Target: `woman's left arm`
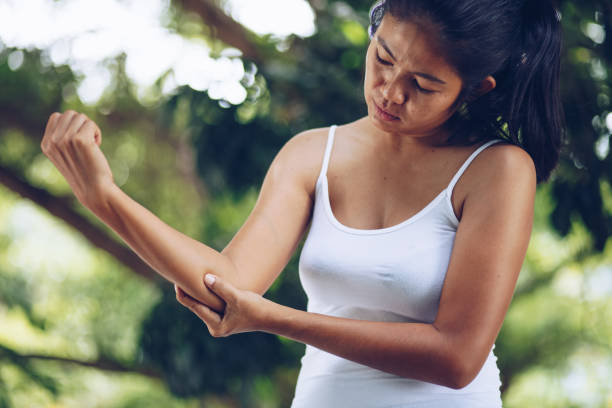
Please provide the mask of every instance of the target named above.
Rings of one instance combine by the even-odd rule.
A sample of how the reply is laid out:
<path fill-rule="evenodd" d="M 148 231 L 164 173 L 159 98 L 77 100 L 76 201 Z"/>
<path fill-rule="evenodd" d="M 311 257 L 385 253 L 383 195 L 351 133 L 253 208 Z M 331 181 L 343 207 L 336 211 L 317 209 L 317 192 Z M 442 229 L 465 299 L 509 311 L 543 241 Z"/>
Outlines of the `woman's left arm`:
<path fill-rule="evenodd" d="M 254 293 L 236 289 L 224 280 L 207 275 L 206 285 L 226 302 L 225 314 L 221 315 L 194 301 L 177 288 L 177 299 L 195 313 L 206 323 L 211 334 L 216 337 L 247 331 L 262 331 L 280 335 L 310 345 L 355 362 L 397 375 L 434 383 L 453 388 L 461 388 L 470 383 L 480 370 L 498 334 L 510 302 L 526 251 L 531 233 L 536 180 L 534 167 L 530 157 L 518 146 L 492 146 L 481 154 L 483 160 L 475 160 L 464 175 L 467 194 L 463 203 L 462 214 L 441 296 L 437 317 L 432 324 L 414 323 L 374 322 L 335 317 L 295 310 L 272 302 Z"/>

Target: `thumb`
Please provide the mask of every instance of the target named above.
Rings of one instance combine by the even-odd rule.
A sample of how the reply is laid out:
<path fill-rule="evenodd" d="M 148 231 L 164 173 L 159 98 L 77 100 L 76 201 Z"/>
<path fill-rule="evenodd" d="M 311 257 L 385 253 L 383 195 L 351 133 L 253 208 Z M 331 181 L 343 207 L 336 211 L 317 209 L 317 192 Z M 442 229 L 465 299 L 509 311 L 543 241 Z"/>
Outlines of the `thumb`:
<path fill-rule="evenodd" d="M 206 286 L 212 291 L 220 297 L 226 301 L 234 297 L 235 288 L 232 285 L 220 278 L 215 275 L 209 273 L 204 276 L 204 281 Z"/>
<path fill-rule="evenodd" d="M 102 141 L 102 133 L 100 129 L 96 123 L 92 121 L 92 123 L 94 126 L 95 127 L 94 132 L 94 140 L 97 145 L 100 146 Z"/>

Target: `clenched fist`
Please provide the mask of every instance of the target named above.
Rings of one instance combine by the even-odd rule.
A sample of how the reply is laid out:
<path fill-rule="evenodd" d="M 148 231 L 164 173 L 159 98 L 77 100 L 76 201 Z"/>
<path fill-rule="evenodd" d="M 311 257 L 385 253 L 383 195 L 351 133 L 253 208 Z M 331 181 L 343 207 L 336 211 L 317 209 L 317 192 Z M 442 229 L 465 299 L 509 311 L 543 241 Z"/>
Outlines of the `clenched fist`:
<path fill-rule="evenodd" d="M 102 135 L 99 127 L 84 114 L 69 110 L 61 114 L 57 112 L 50 115 L 41 144 L 41 149 L 66 179 L 78 200 L 87 208 L 93 209 L 100 203 L 106 191 L 114 185 L 111 169 L 104 155 L 100 149 Z"/>

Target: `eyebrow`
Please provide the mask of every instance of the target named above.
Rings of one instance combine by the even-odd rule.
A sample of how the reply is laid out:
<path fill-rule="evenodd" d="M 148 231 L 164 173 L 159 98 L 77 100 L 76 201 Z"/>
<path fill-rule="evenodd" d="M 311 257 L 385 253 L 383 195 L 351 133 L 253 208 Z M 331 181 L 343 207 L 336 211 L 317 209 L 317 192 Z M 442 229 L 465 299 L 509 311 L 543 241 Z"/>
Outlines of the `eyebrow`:
<path fill-rule="evenodd" d="M 413 72 L 414 75 L 420 76 L 425 78 L 431 81 L 436 82 L 442 84 L 446 84 L 446 82 L 430 74 L 421 72 Z M 381 37 L 377 35 L 376 38 L 377 40 L 381 45 L 387 52 L 391 57 L 393 60 L 397 62 L 396 58 L 391 51 L 387 43 Z"/>

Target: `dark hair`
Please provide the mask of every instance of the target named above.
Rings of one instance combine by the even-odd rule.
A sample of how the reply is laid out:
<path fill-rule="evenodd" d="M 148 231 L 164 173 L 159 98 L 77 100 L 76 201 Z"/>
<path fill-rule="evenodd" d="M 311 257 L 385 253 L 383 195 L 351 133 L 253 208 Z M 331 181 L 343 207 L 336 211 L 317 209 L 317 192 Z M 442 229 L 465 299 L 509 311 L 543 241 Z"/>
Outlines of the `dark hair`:
<path fill-rule="evenodd" d="M 498 137 L 520 146 L 530 154 L 535 164 L 538 182 L 545 181 L 557 164 L 563 137 L 563 115 L 559 87 L 561 40 L 560 14 L 549 0 L 381 0 L 371 8 L 369 33 L 372 38 L 387 11 L 396 19 L 409 20 L 432 27 L 437 33 L 438 43 L 447 60 L 456 70 L 463 82 L 463 87 L 455 104 L 456 111 L 447 124 L 453 128 L 452 143 L 472 143 Z M 483 96 L 477 97 L 478 86 L 490 74 L 496 79 L 497 87 Z"/>

